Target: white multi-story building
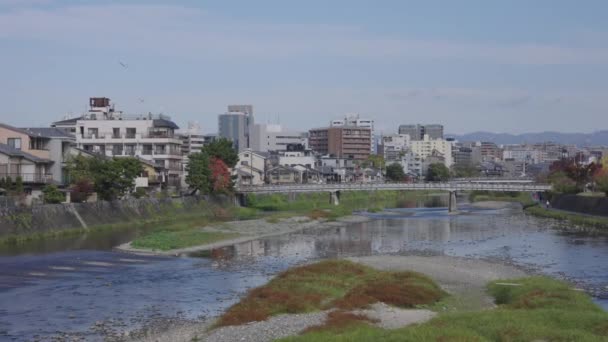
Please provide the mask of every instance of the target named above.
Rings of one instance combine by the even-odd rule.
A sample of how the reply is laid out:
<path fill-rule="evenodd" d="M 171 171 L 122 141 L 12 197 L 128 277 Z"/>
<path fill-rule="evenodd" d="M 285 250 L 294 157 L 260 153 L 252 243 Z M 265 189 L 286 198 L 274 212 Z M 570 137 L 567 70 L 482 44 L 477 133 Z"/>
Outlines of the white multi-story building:
<path fill-rule="evenodd" d="M 285 166 L 292 166 L 301 165 L 310 168 L 315 168 L 316 161 L 316 157 L 311 150 L 298 150 L 294 151 L 285 151 L 279 153 L 278 164 Z"/>
<path fill-rule="evenodd" d="M 182 142 L 182 154 L 186 160 L 187 156 L 193 153 L 196 153 L 201 151 L 205 143 L 205 135 L 201 134 L 201 129 L 199 124 L 195 122 L 188 122 L 188 126 L 187 130 L 177 133 Z"/>
<path fill-rule="evenodd" d="M 409 151 L 410 141 L 410 136 L 406 134 L 397 134 L 393 135 L 387 135 L 382 137 L 382 142 L 384 157 L 386 161 L 400 160 L 402 155 Z"/>
<path fill-rule="evenodd" d="M 304 139 L 304 135 L 302 132 L 290 131 L 284 129 L 281 125 L 272 124 L 254 124 L 251 133 L 251 148 L 255 151 L 260 151 L 264 152 L 271 151 L 286 151 L 287 145 L 294 144 L 302 144 Z"/>
<path fill-rule="evenodd" d="M 371 131 L 371 135 L 370 150 L 371 154 L 377 153 L 377 143 L 375 136 L 374 124 L 374 120 L 368 119 L 361 119 L 359 114 L 348 114 L 342 119 L 338 119 L 330 121 L 330 126 L 334 127 L 347 126 L 351 126 L 365 128 L 369 128 Z"/>
<path fill-rule="evenodd" d="M 434 156 L 432 157 L 442 156 L 446 167 L 451 167 L 453 163 L 452 152 L 452 142 L 442 139 L 431 140 L 428 135 L 425 135 L 422 140 L 410 141 L 410 148 L 412 153 L 416 156 L 420 157 L 423 161 L 429 157 Z"/>
<path fill-rule="evenodd" d="M 541 163 L 548 159 L 548 152 L 544 151 L 525 146 L 506 146 L 503 152 L 503 160 L 511 159 L 518 162 L 523 162 L 536 164 Z"/>
<path fill-rule="evenodd" d="M 62 129 L 75 135 L 77 147 L 86 151 L 112 157 L 131 156 L 146 160 L 167 170 L 167 176 L 166 185 L 171 186 L 180 186 L 183 175 L 182 164 L 182 142 L 175 132 L 179 127 L 168 116 L 148 114 L 140 115 L 127 115 L 119 111 L 115 111 L 108 98 L 90 98 L 90 111 L 80 117 L 56 122 L 51 126 Z"/>

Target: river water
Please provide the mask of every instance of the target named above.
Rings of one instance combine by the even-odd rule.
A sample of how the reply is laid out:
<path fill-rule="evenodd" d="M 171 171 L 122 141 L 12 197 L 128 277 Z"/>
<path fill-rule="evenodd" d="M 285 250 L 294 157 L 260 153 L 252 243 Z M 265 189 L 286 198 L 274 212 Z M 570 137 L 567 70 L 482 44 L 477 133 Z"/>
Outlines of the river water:
<path fill-rule="evenodd" d="M 67 332 L 88 340 L 101 340 L 103 334 L 132 330 L 165 318 L 196 320 L 218 315 L 248 289 L 262 284 L 278 272 L 300 263 L 321 258 L 383 254 L 438 254 L 496 260 L 528 268 L 533 271 L 569 280 L 591 293 L 599 304 L 608 309 L 608 237 L 568 232 L 568 228 L 555 221 L 527 216 L 517 209 L 485 210 L 464 206 L 460 215 L 448 215 L 446 208 L 393 209 L 379 214 L 369 214 L 374 219 L 368 222 L 351 224 L 347 227 L 317 231 L 312 230 L 244 243 L 214 251 L 211 257 L 143 257 L 113 251 L 109 248 L 130 236 L 111 236 L 104 243 L 84 243 L 86 236 L 67 244 L 77 249 L 60 251 L 54 246 L 5 250 L 0 258 L 0 340 L 15 341 L 46 340 Z"/>

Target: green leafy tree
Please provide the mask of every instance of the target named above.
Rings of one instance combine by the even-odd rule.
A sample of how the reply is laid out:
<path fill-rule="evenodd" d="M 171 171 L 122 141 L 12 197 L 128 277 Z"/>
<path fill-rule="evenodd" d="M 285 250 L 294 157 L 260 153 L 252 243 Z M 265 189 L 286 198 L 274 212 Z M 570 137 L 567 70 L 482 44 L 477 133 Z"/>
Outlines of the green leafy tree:
<path fill-rule="evenodd" d="M 568 176 L 565 172 L 561 171 L 557 171 L 550 174 L 548 178 L 549 183 L 553 186 L 553 190 L 560 193 L 577 193 L 581 191 L 582 187 L 574 180 Z"/>
<path fill-rule="evenodd" d="M 7 176 L 5 180 L 5 186 L 6 184 L 5 190 L 9 193 L 14 189 L 14 185 L 11 177 L 9 176 Z"/>
<path fill-rule="evenodd" d="M 75 184 L 79 181 L 84 179 L 88 180 L 92 182 L 94 176 L 95 170 L 94 166 L 100 162 L 100 158 L 92 157 L 86 157 L 82 155 L 78 155 L 70 158 L 67 163 L 66 170 L 71 184 Z"/>
<path fill-rule="evenodd" d="M 405 174 L 402 165 L 397 163 L 392 163 L 386 167 L 386 178 L 391 181 L 403 181 L 405 178 Z"/>
<path fill-rule="evenodd" d="M 147 193 L 145 189 L 140 187 L 138 188 L 137 188 L 135 192 L 132 193 L 133 197 L 138 199 L 143 197 L 147 195 Z"/>
<path fill-rule="evenodd" d="M 223 138 L 219 138 L 203 147 L 201 152 L 206 154 L 209 158 L 213 157 L 221 159 L 227 166 L 229 168 L 233 168 L 237 163 L 239 158 L 236 150 L 234 149 L 233 144 L 229 139 Z"/>
<path fill-rule="evenodd" d="M 601 167 L 603 168 L 599 171 L 598 171 L 594 178 L 595 183 L 596 185 L 596 189 L 600 191 L 605 193 L 607 197 L 608 195 L 608 167 Z"/>
<path fill-rule="evenodd" d="M 61 203 L 65 201 L 65 195 L 54 185 L 48 185 L 43 188 L 42 193 L 43 191 L 43 198 L 45 203 L 54 204 Z"/>
<path fill-rule="evenodd" d="M 385 167 L 385 161 L 383 155 L 373 154 L 368 157 L 368 159 L 364 160 L 360 165 L 361 167 L 366 168 L 370 167 L 378 169 L 384 169 Z"/>
<path fill-rule="evenodd" d="M 194 195 L 197 191 L 203 194 L 207 194 L 211 188 L 211 172 L 209 164 L 209 154 L 202 152 L 197 153 L 190 154 L 188 164 L 186 168 L 187 174 L 185 181 L 193 191 Z"/>
<path fill-rule="evenodd" d="M 440 163 L 433 163 L 429 165 L 426 176 L 426 181 L 434 182 L 438 182 L 445 181 L 449 180 L 450 172 L 448 168 L 444 164 Z"/>
<path fill-rule="evenodd" d="M 472 164 L 455 164 L 452 168 L 452 173 L 453 177 L 458 178 L 467 178 L 478 177 L 480 174 L 479 168 L 476 165 Z"/>
<path fill-rule="evenodd" d="M 20 195 L 24 193 L 24 188 L 23 181 L 21 176 L 17 176 L 15 182 L 15 184 L 12 190 L 16 195 Z"/>
<path fill-rule="evenodd" d="M 115 200 L 122 197 L 134 189 L 135 184 L 134 181 L 136 177 L 140 175 L 143 171 L 140 161 L 134 158 L 129 157 L 125 158 L 114 158 L 109 160 L 105 160 L 96 158 L 92 158 L 93 162 L 92 166 L 94 171 L 93 175 L 94 179 L 94 187 L 100 198 L 108 201 Z"/>

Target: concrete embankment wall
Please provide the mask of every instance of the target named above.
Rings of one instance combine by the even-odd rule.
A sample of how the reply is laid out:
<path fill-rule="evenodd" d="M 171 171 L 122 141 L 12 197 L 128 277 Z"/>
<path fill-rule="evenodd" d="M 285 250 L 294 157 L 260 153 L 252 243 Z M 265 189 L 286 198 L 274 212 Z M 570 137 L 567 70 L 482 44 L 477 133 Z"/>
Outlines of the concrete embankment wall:
<path fill-rule="evenodd" d="M 604 197 L 587 197 L 575 195 L 554 195 L 551 200 L 551 205 L 553 208 L 570 211 L 586 214 L 602 216 L 608 216 L 608 198 Z"/>
<path fill-rule="evenodd" d="M 184 197 L 180 198 L 150 199 L 132 199 L 112 202 L 80 203 L 45 205 L 28 208 L 0 208 L 0 236 L 30 234 L 61 230 L 78 229 L 107 224 L 113 224 L 158 217 L 166 213 L 174 213 L 198 210 L 205 204 L 226 205 L 230 203 L 229 198 L 210 198 Z"/>

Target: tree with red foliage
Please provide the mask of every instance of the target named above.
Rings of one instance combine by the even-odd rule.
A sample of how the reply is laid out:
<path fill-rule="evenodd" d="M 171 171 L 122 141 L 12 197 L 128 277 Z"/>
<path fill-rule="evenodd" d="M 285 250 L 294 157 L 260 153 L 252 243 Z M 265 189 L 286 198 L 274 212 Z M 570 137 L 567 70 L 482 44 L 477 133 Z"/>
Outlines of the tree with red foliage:
<path fill-rule="evenodd" d="M 596 171 L 593 179 L 594 179 L 596 190 L 603 192 L 608 196 L 608 168 L 602 168 L 604 167 L 600 168 Z"/>
<path fill-rule="evenodd" d="M 228 192 L 232 187 L 232 185 L 230 173 L 226 164 L 222 159 L 213 156 L 210 160 L 211 179 L 211 183 L 212 191 L 218 193 Z"/>
<path fill-rule="evenodd" d="M 562 178 L 560 177 L 552 177 L 555 175 L 564 175 L 576 184 L 579 191 L 583 189 L 585 185 L 593 180 L 594 176 L 599 169 L 601 169 L 601 164 L 596 163 L 584 164 L 577 163 L 575 159 L 569 158 L 571 159 L 564 159 L 554 162 L 551 166 L 549 179 L 554 178 Z"/>

